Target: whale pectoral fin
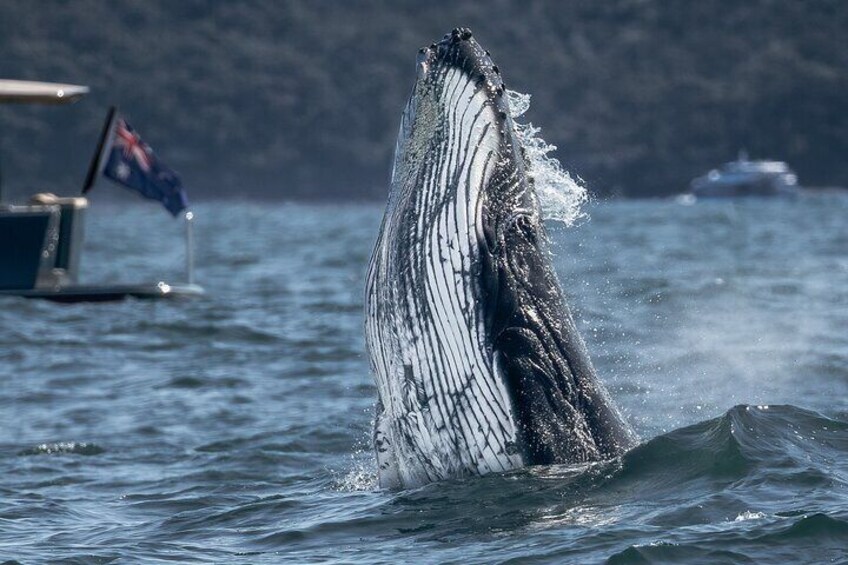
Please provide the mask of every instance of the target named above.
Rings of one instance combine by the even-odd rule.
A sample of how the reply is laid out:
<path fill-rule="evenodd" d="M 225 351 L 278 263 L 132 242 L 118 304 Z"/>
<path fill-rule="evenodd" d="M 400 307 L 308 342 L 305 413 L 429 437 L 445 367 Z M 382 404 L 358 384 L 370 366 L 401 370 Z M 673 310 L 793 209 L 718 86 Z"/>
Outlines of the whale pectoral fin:
<path fill-rule="evenodd" d="M 373 437 L 373 443 L 376 455 L 378 466 L 378 475 L 379 485 L 381 488 L 390 489 L 396 488 L 401 485 L 397 460 L 392 440 L 392 436 L 389 426 L 389 422 L 385 415 L 382 402 L 378 400 L 376 408 L 375 423 Z"/>
<path fill-rule="evenodd" d="M 539 338 L 530 329 L 514 327 L 504 330 L 498 338 L 496 346 L 499 367 L 505 382 L 510 390 L 517 417 L 524 459 L 529 464 L 549 464 L 579 462 L 597 459 L 598 455 L 593 439 L 579 410 L 568 399 L 573 397 L 573 391 L 567 390 L 567 381 L 557 377 L 557 369 L 546 361 L 548 357 Z"/>

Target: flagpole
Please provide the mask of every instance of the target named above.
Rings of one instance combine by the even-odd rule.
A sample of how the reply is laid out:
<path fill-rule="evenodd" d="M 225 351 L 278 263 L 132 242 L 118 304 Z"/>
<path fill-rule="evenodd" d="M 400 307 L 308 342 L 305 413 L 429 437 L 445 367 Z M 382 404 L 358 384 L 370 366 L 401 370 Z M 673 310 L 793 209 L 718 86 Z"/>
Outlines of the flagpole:
<path fill-rule="evenodd" d="M 193 285 L 194 283 L 194 264 L 193 241 L 193 223 L 194 215 L 192 211 L 187 210 L 184 216 L 186 223 L 186 265 L 188 284 Z"/>
<path fill-rule="evenodd" d="M 91 161 L 81 193 L 85 194 L 92 188 L 102 171 L 104 164 L 104 155 L 111 144 L 111 138 L 113 131 L 114 119 L 117 113 L 117 106 L 111 106 L 107 114 L 96 149 Z"/>

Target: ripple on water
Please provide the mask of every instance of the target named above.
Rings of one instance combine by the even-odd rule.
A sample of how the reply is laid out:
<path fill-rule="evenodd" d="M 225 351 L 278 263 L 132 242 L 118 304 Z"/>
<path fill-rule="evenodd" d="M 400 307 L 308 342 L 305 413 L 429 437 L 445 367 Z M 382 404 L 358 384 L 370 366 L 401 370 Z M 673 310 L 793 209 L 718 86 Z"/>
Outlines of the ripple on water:
<path fill-rule="evenodd" d="M 55 443 L 47 443 L 41 444 L 19 451 L 17 455 L 24 456 L 67 454 L 90 456 L 102 454 L 106 450 L 96 444 L 85 442 L 59 442 Z"/>
<path fill-rule="evenodd" d="M 383 206 L 314 206 L 201 203 L 197 208 L 197 275 L 209 292 L 202 301 L 62 306 L 16 299 L 0 300 L 0 477 L 0 561 L 277 563 L 284 562 L 421 562 L 603 563 L 688 562 L 713 563 L 838 562 L 845 559 L 848 512 L 848 333 L 844 226 L 848 197 L 821 201 L 733 203 L 598 202 L 578 228 L 551 228 L 555 265 L 599 374 L 646 441 L 621 459 L 596 465 L 539 467 L 489 477 L 449 481 L 403 492 L 377 490 L 374 457 L 369 445 L 375 395 L 362 336 L 361 289 Z M 114 207 L 96 202 L 89 211 L 84 267 L 86 282 L 175 278 L 182 271 L 181 226 L 155 207 Z"/>

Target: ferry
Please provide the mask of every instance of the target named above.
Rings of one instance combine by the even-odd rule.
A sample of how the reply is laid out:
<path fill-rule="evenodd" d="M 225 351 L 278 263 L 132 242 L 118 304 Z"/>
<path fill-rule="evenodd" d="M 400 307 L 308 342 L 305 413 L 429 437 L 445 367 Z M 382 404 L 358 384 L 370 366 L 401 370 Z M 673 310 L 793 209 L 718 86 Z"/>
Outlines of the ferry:
<path fill-rule="evenodd" d="M 188 284 L 169 284 L 163 281 L 154 283 L 86 285 L 78 284 L 80 261 L 84 236 L 84 216 L 89 202 L 82 196 L 60 197 L 47 193 L 33 195 L 26 203 L 16 205 L 3 202 L 0 192 L 0 295 L 47 299 L 58 302 L 92 302 L 122 300 L 128 297 L 145 298 L 170 298 L 199 296 L 203 294 L 203 288 L 193 283 L 190 265 Z M 14 80 L 0 80 L 0 103 L 55 104 L 71 104 L 90 92 L 87 86 Z"/>
<path fill-rule="evenodd" d="M 749 160 L 746 154 L 743 150 L 736 161 L 729 162 L 691 181 L 690 186 L 692 194 L 698 198 L 764 196 L 794 196 L 800 192 L 797 176 L 785 162 L 768 160 Z"/>

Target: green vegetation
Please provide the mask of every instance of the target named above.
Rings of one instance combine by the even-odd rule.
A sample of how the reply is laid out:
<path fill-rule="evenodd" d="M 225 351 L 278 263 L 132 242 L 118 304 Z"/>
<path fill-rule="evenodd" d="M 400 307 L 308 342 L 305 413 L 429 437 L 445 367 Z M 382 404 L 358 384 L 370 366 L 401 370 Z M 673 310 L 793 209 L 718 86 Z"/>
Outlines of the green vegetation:
<path fill-rule="evenodd" d="M 838 1 L 719 0 L 698 2 L 634 0 L 525 2 L 497 0 L 491 2 L 287 1 L 237 2 L 186 0 L 177 2 L 6 0 L 0 5 L 0 77 L 75 82 L 91 85 L 93 94 L 72 108 L 1 107 L 0 116 L 3 176 L 7 189 L 20 193 L 45 188 L 68 194 L 80 185 L 106 108 L 116 103 L 153 147 L 183 175 L 192 196 L 236 195 L 293 198 L 384 198 L 391 156 L 400 113 L 413 80 L 415 51 L 458 25 L 470 26 L 498 63 L 511 88 L 534 94 L 529 118 L 543 129 L 543 137 L 559 146 L 558 157 L 597 194 L 654 195 L 681 192 L 691 178 L 747 149 L 751 157 L 784 159 L 798 171 L 802 184 L 848 184 L 848 48 L 848 4 Z"/>

